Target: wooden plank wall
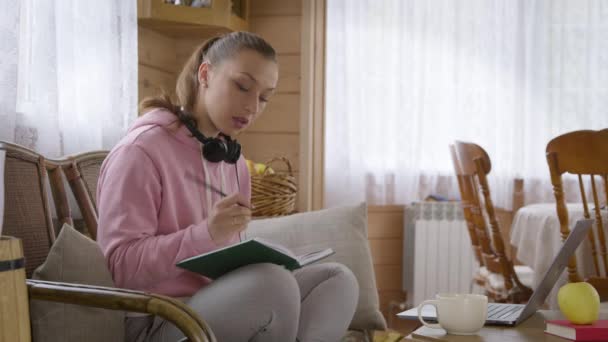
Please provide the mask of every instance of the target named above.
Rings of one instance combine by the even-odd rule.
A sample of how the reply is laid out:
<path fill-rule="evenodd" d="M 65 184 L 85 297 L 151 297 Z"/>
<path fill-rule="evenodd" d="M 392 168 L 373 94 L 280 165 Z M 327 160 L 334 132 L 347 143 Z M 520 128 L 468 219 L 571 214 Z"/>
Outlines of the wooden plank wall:
<path fill-rule="evenodd" d="M 177 72 L 181 66 L 177 64 L 176 55 L 176 41 L 172 38 L 151 30 L 138 26 L 138 83 L 139 91 L 138 98 L 140 102 L 145 97 L 157 95 L 163 90 L 171 94 L 174 92 Z"/>
<path fill-rule="evenodd" d="M 264 162 L 274 157 L 283 156 L 288 158 L 293 168 L 295 178 L 298 180 L 299 163 L 300 107 L 300 76 L 301 28 L 302 6 L 301 0 L 251 0 L 251 11 L 249 23 L 251 32 L 258 34 L 270 43 L 278 53 L 278 60 L 280 68 L 277 91 L 262 114 L 250 129 L 239 137 L 245 155 L 255 161 Z M 277 164 L 274 168 L 282 169 L 282 164 Z"/>
<path fill-rule="evenodd" d="M 405 301 L 407 295 L 402 291 L 403 249 L 403 239 L 408 237 L 403 237 L 404 217 L 404 206 L 400 205 L 392 205 L 388 206 L 368 206 L 368 235 L 373 261 L 380 301 L 380 309 L 390 325 L 395 322 L 395 317 L 391 317 L 395 312 L 391 314 L 389 305 L 391 301 L 396 303 Z"/>

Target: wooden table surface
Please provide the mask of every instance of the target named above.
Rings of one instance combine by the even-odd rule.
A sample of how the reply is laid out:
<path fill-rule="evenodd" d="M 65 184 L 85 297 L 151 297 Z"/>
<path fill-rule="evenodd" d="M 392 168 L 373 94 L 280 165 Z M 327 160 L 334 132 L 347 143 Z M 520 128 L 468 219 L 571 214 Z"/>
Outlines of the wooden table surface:
<path fill-rule="evenodd" d="M 545 325 L 545 320 L 559 319 L 563 319 L 563 315 L 558 311 L 546 311 L 538 311 L 538 312 L 516 327 L 508 327 L 486 326 L 476 335 L 463 336 L 461 335 L 448 335 L 444 330 L 421 327 L 405 338 L 403 341 L 416 341 L 425 342 L 438 341 L 461 342 L 465 341 L 478 342 L 523 342 L 534 341 L 559 342 L 570 341 L 566 339 L 544 333 Z M 600 314 L 600 319 L 608 319 L 608 311 L 602 311 Z"/>

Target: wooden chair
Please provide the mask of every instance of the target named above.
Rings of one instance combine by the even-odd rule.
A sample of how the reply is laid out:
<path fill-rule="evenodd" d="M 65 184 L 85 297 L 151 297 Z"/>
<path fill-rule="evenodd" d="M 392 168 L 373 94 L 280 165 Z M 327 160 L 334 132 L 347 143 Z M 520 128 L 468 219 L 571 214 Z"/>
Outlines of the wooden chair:
<path fill-rule="evenodd" d="M 69 183 L 86 225 L 90 237 L 95 240 L 97 236 L 97 224 L 98 220 L 96 199 L 97 183 L 101 166 L 109 152 L 107 151 L 95 151 L 75 155 L 65 158 L 62 162 L 62 167 Z"/>
<path fill-rule="evenodd" d="M 487 277 L 487 268 L 484 263 L 481 246 L 476 232 L 476 228 L 473 222 L 473 217 L 471 211 L 471 207 L 468 205 L 463 205 L 463 214 L 466 223 L 474 254 L 479 267 L 473 277 L 473 283 L 485 288 Z M 458 160 L 454 146 L 450 144 L 450 152 L 459 187 L 463 201 L 471 196 L 468 192 L 470 188 L 463 183 L 468 181 L 462 174 L 459 161 Z M 466 195 L 462 193 L 467 191 Z M 483 238 L 487 238 L 485 234 Z"/>
<path fill-rule="evenodd" d="M 603 218 L 602 219 L 600 196 L 598 190 L 601 186 L 602 180 L 606 203 L 608 201 L 608 128 L 600 131 L 584 130 L 567 133 L 559 136 L 551 140 L 546 147 L 546 154 L 556 201 L 556 208 L 559 221 L 562 240 L 566 239 L 570 232 L 567 206 L 565 202 L 564 189 L 561 176 L 565 173 L 577 174 L 583 209 L 584 217 L 595 219 L 595 229 L 591 229 L 588 236 L 594 268 L 594 274 L 586 280 L 598 290 L 602 301 L 608 300 L 608 257 Z M 582 278 L 577 269 L 576 256 L 573 255 L 569 261 L 568 268 L 568 278 L 570 282 L 580 282 Z M 585 175 L 589 176 L 591 187 L 591 197 L 593 201 L 593 217 L 588 204 L 588 196 L 583 179 Z M 600 178 L 599 186 L 595 181 Z"/>
<path fill-rule="evenodd" d="M 26 274 L 29 278 L 34 270 L 44 262 L 55 239 L 57 232 L 52 223 L 52 219 L 46 187 L 46 181 L 50 183 L 59 224 L 72 222 L 66 194 L 63 188 L 62 172 L 63 166 L 61 161 L 48 160 L 35 152 L 20 146 L 0 141 L 0 155 L 4 154 L 4 209 L 3 234 L 20 238 L 23 244 L 26 261 Z M 146 313 L 160 316 L 176 325 L 191 341 L 215 341 L 215 337 L 205 322 L 186 305 L 175 299 L 165 296 L 123 289 L 33 280 L 27 279 L 29 298 L 34 299 L 74 304 L 107 309 Z"/>
<path fill-rule="evenodd" d="M 520 266 L 514 267 L 513 263 L 507 256 L 504 243 L 496 216 L 487 180 L 487 176 L 491 170 L 490 158 L 483 148 L 475 144 L 456 141 L 450 148 L 462 199 L 463 211 L 476 257 L 481 267 L 475 280 L 479 284 L 483 284 L 487 294 L 493 301 L 500 302 L 522 303 L 527 301 L 532 293 L 530 285 L 533 272 L 528 266 Z M 489 234 L 484 210 L 491 228 L 491 235 Z M 526 284 L 522 283 L 520 278 L 525 279 Z"/>

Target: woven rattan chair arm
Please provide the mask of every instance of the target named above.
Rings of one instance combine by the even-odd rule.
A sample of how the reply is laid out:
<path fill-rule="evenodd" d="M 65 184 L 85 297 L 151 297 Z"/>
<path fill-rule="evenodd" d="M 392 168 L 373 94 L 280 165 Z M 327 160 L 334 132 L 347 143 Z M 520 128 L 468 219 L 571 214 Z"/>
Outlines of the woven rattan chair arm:
<path fill-rule="evenodd" d="M 208 325 L 191 309 L 183 303 L 175 299 L 165 296 L 123 289 L 66 283 L 43 281 L 27 279 L 27 284 L 29 295 L 31 299 L 57 302 L 133 312 L 147 313 L 160 316 L 176 325 L 191 342 L 211 342 L 216 340 Z"/>

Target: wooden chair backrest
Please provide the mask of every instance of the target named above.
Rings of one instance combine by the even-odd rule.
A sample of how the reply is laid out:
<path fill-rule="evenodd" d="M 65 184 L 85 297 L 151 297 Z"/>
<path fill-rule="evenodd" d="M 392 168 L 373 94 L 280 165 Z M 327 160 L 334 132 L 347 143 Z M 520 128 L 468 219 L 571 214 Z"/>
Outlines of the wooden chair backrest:
<path fill-rule="evenodd" d="M 63 165 L 63 169 L 67 178 L 82 215 L 90 237 L 95 240 L 97 235 L 98 215 L 96 199 L 97 183 L 102 163 L 108 155 L 109 151 L 94 151 L 75 155 L 65 158 Z"/>
<path fill-rule="evenodd" d="M 479 160 L 483 168 L 482 176 L 490 172 L 491 166 L 489 158 L 483 149 L 477 145 L 471 143 L 457 142 L 453 144 L 454 152 L 459 168 L 457 174 L 461 180 L 462 186 L 461 193 L 463 208 L 469 208 L 471 219 L 478 237 L 484 264 L 490 272 L 502 274 L 503 270 L 497 258 L 498 255 L 492 246 L 492 239 L 489 234 L 487 224 L 482 212 L 483 208 L 483 204 L 480 198 L 480 193 L 476 177 L 478 173 L 476 163 Z M 500 241 L 502 241 L 500 234 L 498 234 Z"/>
<path fill-rule="evenodd" d="M 489 272 L 500 274 L 504 277 L 504 285 L 507 293 L 521 293 L 522 297 L 509 299 L 515 302 L 526 299 L 531 291 L 520 282 L 514 270 L 513 264 L 506 254 L 505 247 L 489 188 L 487 177 L 491 170 L 491 161 L 485 150 L 477 144 L 465 142 L 456 141 L 452 148 L 456 173 L 459 179 L 459 185 L 464 209 L 468 208 L 470 212 L 467 224 L 474 225 L 481 252 L 481 259 Z M 491 239 L 488 231 L 484 210 L 489 222 L 491 234 Z M 519 291 L 511 291 L 515 286 Z"/>
<path fill-rule="evenodd" d="M 11 143 L 0 141 L 0 152 L 3 156 L 4 190 L 4 209 L 2 234 L 16 237 L 22 240 L 26 262 L 26 274 L 29 278 L 33 271 L 44 262 L 59 230 L 64 223 L 73 224 L 62 177 L 61 167 L 59 162 L 47 159 L 35 152 L 24 147 Z M 49 182 L 59 224 L 54 228 L 50 206 L 50 199 L 47 193 L 46 182 Z"/>
<path fill-rule="evenodd" d="M 608 128 L 600 131 L 584 130 L 567 133 L 553 139 L 547 144 L 546 154 L 556 201 L 556 208 L 559 221 L 562 240 L 566 239 L 570 232 L 568 213 L 564 193 L 564 188 L 561 176 L 565 173 L 573 174 L 578 176 L 580 194 L 585 218 L 594 218 L 596 222 L 588 234 L 594 265 L 595 277 L 608 278 L 608 261 L 606 239 L 604 232 L 604 222 L 601 211 L 602 200 L 608 202 Z M 580 281 L 581 277 L 577 272 L 576 257 L 573 255 L 568 264 L 568 275 L 569 281 L 574 282 Z M 593 202 L 593 217 L 590 212 L 587 189 L 585 189 L 584 176 L 588 176 L 591 184 L 591 195 Z M 600 266 L 600 260 L 604 261 L 602 270 Z M 603 186 L 604 199 L 600 194 Z M 595 181 L 599 179 L 599 184 Z M 599 244 L 599 252 L 597 248 Z"/>
<path fill-rule="evenodd" d="M 455 150 L 454 145 L 449 145 L 450 149 L 451 157 L 457 179 L 462 200 L 461 200 L 463 212 L 463 216 L 464 216 L 472 246 L 476 259 L 480 266 L 484 266 L 484 259 L 482 256 L 482 250 L 476 230 L 476 226 L 473 219 L 470 201 L 470 187 L 465 183 L 467 181 L 462 172 Z M 487 236 L 487 234 L 483 234 L 482 236 Z"/>

